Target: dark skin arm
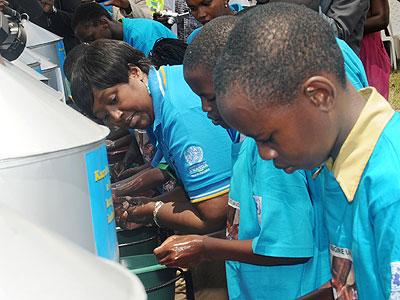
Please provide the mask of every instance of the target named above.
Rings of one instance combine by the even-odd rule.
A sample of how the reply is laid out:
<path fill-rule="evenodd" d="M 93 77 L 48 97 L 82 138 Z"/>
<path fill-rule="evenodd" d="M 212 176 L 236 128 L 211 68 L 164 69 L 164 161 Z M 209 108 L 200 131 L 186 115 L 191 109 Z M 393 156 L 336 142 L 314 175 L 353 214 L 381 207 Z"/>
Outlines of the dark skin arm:
<path fill-rule="evenodd" d="M 224 228 L 226 223 L 226 217 L 228 194 L 223 195 L 198 203 L 190 203 L 185 193 L 179 192 L 165 196 L 164 205 L 158 210 L 157 218 L 159 225 L 182 233 L 188 233 L 205 234 L 220 230 Z M 128 208 L 127 220 L 128 222 L 148 224 L 153 222 L 153 213 L 156 202 L 149 202 L 145 204 Z"/>
<path fill-rule="evenodd" d="M 169 238 L 159 247 L 154 250 L 154 253 L 161 264 L 171 267 L 192 267 L 204 261 L 210 261 L 233 260 L 258 265 L 272 266 L 281 265 L 288 265 L 299 264 L 307 262 L 310 258 L 295 258 L 273 257 L 254 254 L 252 247 L 252 240 L 232 240 L 220 239 L 207 236 L 191 235 L 186 236 L 173 236 Z"/>
<path fill-rule="evenodd" d="M 155 187 L 165 182 L 167 179 L 168 174 L 165 172 L 157 168 L 146 168 L 133 176 L 116 183 L 112 185 L 113 195 L 118 197 L 123 196 L 133 196 L 138 195 L 138 193 L 146 191 Z"/>
<path fill-rule="evenodd" d="M 364 34 L 380 31 L 386 29 L 389 23 L 389 7 L 388 0 L 371 0 L 370 4 L 370 8 L 368 12 L 367 18 L 365 22 L 364 29 Z"/>
<path fill-rule="evenodd" d="M 334 300 L 333 292 L 330 280 L 329 282 L 328 282 L 316 290 L 300 298 L 297 299 L 299 300 Z"/>

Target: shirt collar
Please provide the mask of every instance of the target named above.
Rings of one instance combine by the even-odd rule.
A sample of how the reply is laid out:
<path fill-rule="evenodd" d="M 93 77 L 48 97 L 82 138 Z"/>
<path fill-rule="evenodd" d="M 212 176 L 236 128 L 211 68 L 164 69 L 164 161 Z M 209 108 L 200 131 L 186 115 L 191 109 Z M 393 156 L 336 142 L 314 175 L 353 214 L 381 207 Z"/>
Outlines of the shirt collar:
<path fill-rule="evenodd" d="M 379 138 L 385 127 L 394 114 L 394 111 L 388 102 L 373 88 L 370 87 L 360 90 L 360 94 L 365 98 L 367 102 L 354 126 L 343 144 L 335 161 L 329 159 L 326 164 L 328 168 L 332 171 L 335 177 L 349 202 L 352 202 L 358 187 L 365 168 L 371 156 Z"/>
<path fill-rule="evenodd" d="M 154 116 L 154 121 L 152 126 L 153 132 L 156 128 L 161 122 L 161 107 L 165 94 L 166 80 L 166 76 L 165 71 L 162 66 L 158 72 L 153 66 L 149 72 L 148 79 L 148 83 L 152 99 L 153 104 Z"/>

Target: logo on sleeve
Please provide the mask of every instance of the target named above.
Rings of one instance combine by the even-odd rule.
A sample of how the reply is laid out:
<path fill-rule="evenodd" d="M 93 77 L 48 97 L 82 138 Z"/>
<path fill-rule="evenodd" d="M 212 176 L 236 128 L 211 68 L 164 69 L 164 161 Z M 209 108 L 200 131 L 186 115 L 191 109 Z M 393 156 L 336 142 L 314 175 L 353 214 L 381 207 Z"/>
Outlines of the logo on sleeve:
<path fill-rule="evenodd" d="M 392 262 L 391 265 L 391 294 L 390 299 L 400 299 L 400 262 Z"/>
<path fill-rule="evenodd" d="M 185 150 L 184 155 L 184 156 L 186 163 L 190 166 L 199 163 L 203 161 L 203 149 L 199 146 L 190 146 Z"/>
<path fill-rule="evenodd" d="M 206 173 L 210 171 L 209 165 L 208 165 L 206 161 L 204 161 L 204 155 L 203 150 L 200 146 L 194 145 L 186 148 L 184 152 L 184 158 L 186 163 L 188 167 L 188 172 L 191 178 L 192 177 L 196 177 Z"/>
<path fill-rule="evenodd" d="M 253 198 L 256 203 L 257 215 L 257 217 L 259 225 L 261 225 L 262 219 L 262 198 L 261 196 L 253 195 Z"/>

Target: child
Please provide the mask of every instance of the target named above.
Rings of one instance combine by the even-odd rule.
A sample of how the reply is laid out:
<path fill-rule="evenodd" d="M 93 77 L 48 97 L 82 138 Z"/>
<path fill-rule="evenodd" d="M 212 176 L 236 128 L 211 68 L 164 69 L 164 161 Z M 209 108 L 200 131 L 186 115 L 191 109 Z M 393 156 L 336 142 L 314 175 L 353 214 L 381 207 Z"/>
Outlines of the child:
<path fill-rule="evenodd" d="M 123 40 L 135 48 L 141 51 L 147 56 L 155 43 L 159 38 L 176 38 L 176 35 L 169 29 L 160 23 L 152 20 L 138 18 L 132 19 L 128 18 L 124 18 L 119 22 L 113 20 L 107 11 L 102 6 L 95 2 L 84 3 L 77 7 L 74 14 L 72 22 L 72 26 L 76 36 L 83 42 L 91 42 L 101 38 Z"/>
<path fill-rule="evenodd" d="M 227 241 L 203 236 L 173 236 L 154 251 L 161 263 L 171 266 L 193 266 L 205 261 L 220 261 L 227 260 L 226 269 L 229 295 L 229 299 L 294 299 L 318 288 L 330 279 L 327 241 L 323 242 L 324 232 L 313 224 L 318 217 L 311 201 L 304 172 L 299 171 L 290 176 L 275 168 L 271 162 L 263 161 L 258 155 L 254 140 L 247 138 L 242 142 L 234 144 L 232 148 L 233 165 L 228 213 Z M 202 107 L 215 124 L 225 125 L 213 105 L 215 97 L 212 81 L 212 69 L 218 57 L 222 52 L 229 34 L 238 18 L 231 16 L 223 16 L 207 23 L 193 42 L 188 47 L 184 62 L 185 79 L 202 100 Z"/>
<path fill-rule="evenodd" d="M 332 269 L 332 283 L 336 299 L 395 299 L 399 297 L 400 255 L 400 219 L 397 214 L 400 209 L 400 129 L 400 117 L 374 88 L 364 89 L 359 93 L 346 81 L 342 57 L 331 29 L 316 13 L 305 8 L 288 4 L 276 3 L 255 8 L 240 19 L 231 34 L 226 47 L 216 67 L 214 75 L 218 107 L 225 121 L 230 125 L 256 140 L 259 152 L 264 159 L 273 160 L 275 166 L 291 174 L 297 169 L 312 169 L 329 159 L 329 167 L 337 181 L 327 175 L 324 202 L 325 217 L 329 235 Z M 338 183 L 341 189 L 336 189 Z"/>

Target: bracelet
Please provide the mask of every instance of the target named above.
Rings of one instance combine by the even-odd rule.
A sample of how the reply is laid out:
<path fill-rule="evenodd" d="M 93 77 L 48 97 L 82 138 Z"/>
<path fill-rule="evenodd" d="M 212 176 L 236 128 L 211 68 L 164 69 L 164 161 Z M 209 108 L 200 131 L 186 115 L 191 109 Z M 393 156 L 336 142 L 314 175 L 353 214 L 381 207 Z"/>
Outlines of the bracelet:
<path fill-rule="evenodd" d="M 155 204 L 153 212 L 153 220 L 155 224 L 157 227 L 161 228 L 161 227 L 157 221 L 157 216 L 158 212 L 160 209 L 164 204 L 162 201 L 157 201 Z"/>

